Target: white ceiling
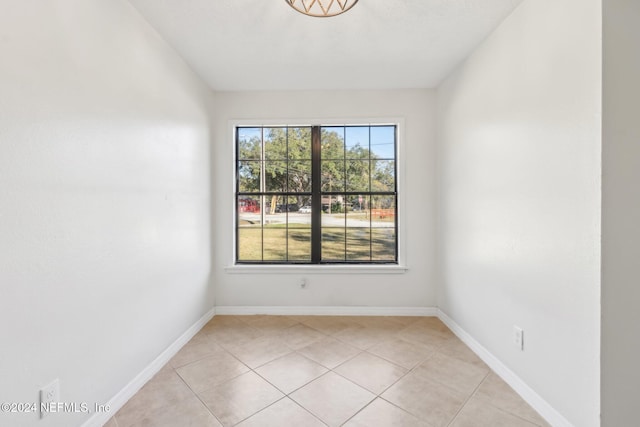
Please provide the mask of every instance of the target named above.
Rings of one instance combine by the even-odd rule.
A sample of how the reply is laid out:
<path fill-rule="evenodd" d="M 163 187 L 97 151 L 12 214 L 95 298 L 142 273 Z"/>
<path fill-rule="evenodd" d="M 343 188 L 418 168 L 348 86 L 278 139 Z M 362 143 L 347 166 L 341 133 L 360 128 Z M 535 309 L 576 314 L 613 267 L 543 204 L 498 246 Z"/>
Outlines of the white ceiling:
<path fill-rule="evenodd" d="M 361 0 L 348 13 L 332 18 L 311 18 L 294 11 L 282 0 L 129 0 L 205 81 L 215 90 L 307 90 L 429 88 L 437 86 L 522 0 Z"/>

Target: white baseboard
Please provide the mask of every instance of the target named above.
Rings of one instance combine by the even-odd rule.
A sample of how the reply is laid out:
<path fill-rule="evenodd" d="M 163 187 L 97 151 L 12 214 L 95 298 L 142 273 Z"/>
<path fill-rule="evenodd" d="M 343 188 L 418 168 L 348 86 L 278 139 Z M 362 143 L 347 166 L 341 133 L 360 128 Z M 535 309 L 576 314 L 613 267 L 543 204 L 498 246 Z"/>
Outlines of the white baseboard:
<path fill-rule="evenodd" d="M 357 316 L 438 316 L 438 309 L 433 307 L 376 307 L 354 306 L 216 306 L 216 314 L 221 315 L 334 315 Z"/>
<path fill-rule="evenodd" d="M 107 404 L 110 409 L 108 412 L 95 412 L 81 427 L 101 427 L 163 367 L 187 342 L 189 342 L 216 313 L 215 307 L 206 313 L 145 368 L 131 381 L 110 400 Z"/>
<path fill-rule="evenodd" d="M 573 425 L 532 389 L 519 377 L 463 329 L 445 313 L 438 309 L 438 316 L 443 323 L 462 341 L 498 375 L 508 384 L 553 427 L 573 427 Z"/>

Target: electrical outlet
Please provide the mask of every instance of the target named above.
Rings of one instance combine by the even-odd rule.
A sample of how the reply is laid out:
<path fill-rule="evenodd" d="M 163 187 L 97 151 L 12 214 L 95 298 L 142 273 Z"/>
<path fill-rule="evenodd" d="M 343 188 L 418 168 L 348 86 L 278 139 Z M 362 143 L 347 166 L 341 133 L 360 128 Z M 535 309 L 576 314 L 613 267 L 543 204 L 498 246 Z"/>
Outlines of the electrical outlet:
<path fill-rule="evenodd" d="M 515 325 L 513 327 L 513 343 L 515 347 L 522 351 L 524 350 L 524 333 L 523 329 Z"/>
<path fill-rule="evenodd" d="M 51 383 L 40 390 L 40 418 L 43 418 L 48 415 L 50 411 L 46 410 L 54 404 L 60 401 L 60 391 L 59 380 L 57 379 Z M 45 409 L 43 412 L 43 408 Z"/>
<path fill-rule="evenodd" d="M 301 278 L 299 283 L 300 289 L 307 289 L 307 282 L 305 278 Z"/>

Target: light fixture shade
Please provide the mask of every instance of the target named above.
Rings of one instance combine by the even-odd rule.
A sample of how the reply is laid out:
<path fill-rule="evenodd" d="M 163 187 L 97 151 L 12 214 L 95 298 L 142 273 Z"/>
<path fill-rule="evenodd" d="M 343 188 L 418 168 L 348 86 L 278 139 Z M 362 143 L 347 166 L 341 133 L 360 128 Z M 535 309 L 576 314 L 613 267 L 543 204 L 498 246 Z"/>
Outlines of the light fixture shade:
<path fill-rule="evenodd" d="M 341 14 L 349 10 L 359 1 L 357 0 L 285 0 L 292 8 L 301 13 L 313 17 L 329 17 Z"/>

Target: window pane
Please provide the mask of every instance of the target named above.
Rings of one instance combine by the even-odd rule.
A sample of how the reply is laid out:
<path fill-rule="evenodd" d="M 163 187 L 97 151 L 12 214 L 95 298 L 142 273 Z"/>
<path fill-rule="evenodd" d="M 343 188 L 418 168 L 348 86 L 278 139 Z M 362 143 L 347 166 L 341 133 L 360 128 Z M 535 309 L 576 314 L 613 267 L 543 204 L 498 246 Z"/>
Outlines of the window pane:
<path fill-rule="evenodd" d="M 322 192 L 329 192 L 344 191 L 345 166 L 344 161 L 340 160 L 341 161 L 323 161 L 321 166 L 322 170 Z"/>
<path fill-rule="evenodd" d="M 310 227 L 300 228 L 303 226 L 299 224 L 290 224 L 288 232 L 288 259 L 292 261 L 311 261 L 311 231 Z"/>
<path fill-rule="evenodd" d="M 312 209 L 311 202 L 310 200 L 301 205 L 297 212 L 300 216 L 296 217 L 295 220 L 296 223 L 302 223 L 311 225 L 311 217 Z"/>
<path fill-rule="evenodd" d="M 350 212 L 349 217 L 360 219 L 364 218 L 369 222 L 369 212 L 368 212 L 370 205 L 370 196 L 366 195 L 359 195 L 355 196 L 348 196 L 346 203 L 348 207 Z"/>
<path fill-rule="evenodd" d="M 262 258 L 262 233 L 261 224 L 260 201 L 260 197 L 240 197 L 237 204 L 238 216 L 238 259 L 244 261 L 260 261 Z"/>
<path fill-rule="evenodd" d="M 280 204 L 278 208 L 278 212 L 291 214 L 292 213 L 298 213 L 300 206 L 295 202 L 291 202 L 287 204 Z M 292 218 L 290 214 L 288 217 L 287 215 L 287 222 L 291 222 Z"/>
<path fill-rule="evenodd" d="M 369 160 L 364 161 L 356 160 L 348 160 L 347 163 L 346 191 L 352 192 L 363 191 L 369 191 Z"/>
<path fill-rule="evenodd" d="M 297 216 L 290 216 L 289 220 L 290 224 L 292 223 L 301 224 L 305 224 L 310 227 L 311 225 L 311 195 L 302 195 L 300 196 L 292 196 L 291 199 L 296 199 L 295 203 L 299 207 L 296 211 Z"/>
<path fill-rule="evenodd" d="M 265 183 L 267 192 L 286 192 L 287 178 L 287 163 L 283 161 L 265 161 Z"/>
<path fill-rule="evenodd" d="M 337 224 L 341 226 L 345 226 L 345 215 L 346 211 L 345 198 L 343 195 L 322 195 L 322 224 L 325 225 L 333 226 Z"/>
<path fill-rule="evenodd" d="M 263 260 L 280 261 L 286 261 L 286 249 L 287 241 L 286 224 L 270 224 L 264 226 L 263 233 L 264 244 L 263 249 Z"/>
<path fill-rule="evenodd" d="M 395 196 L 386 196 L 374 195 L 372 198 L 371 217 L 372 223 L 372 227 L 377 228 L 382 228 L 395 227 Z"/>
<path fill-rule="evenodd" d="M 238 208 L 239 226 L 248 225 L 260 224 L 261 217 L 260 212 L 260 197 L 256 196 L 241 196 L 238 200 Z"/>
<path fill-rule="evenodd" d="M 294 196 L 289 196 L 288 199 L 289 212 L 288 221 L 290 227 L 299 226 L 307 228 L 311 228 L 311 221 L 310 210 L 306 212 L 301 212 L 303 207 L 310 207 L 311 203 L 311 195 L 296 195 Z"/>
<path fill-rule="evenodd" d="M 288 218 L 288 259 L 291 261 L 311 261 L 311 211 L 310 207 L 311 203 L 311 195 L 301 195 L 299 196 L 289 196 L 289 204 L 301 207 L 295 211 L 297 212 L 289 213 Z"/>
<path fill-rule="evenodd" d="M 238 160 L 260 160 L 261 156 L 261 140 L 262 132 L 261 128 L 238 128 Z"/>
<path fill-rule="evenodd" d="M 287 149 L 286 128 L 264 128 L 264 138 L 265 160 L 285 160 L 287 157 Z"/>
<path fill-rule="evenodd" d="M 372 157 L 382 159 L 395 159 L 395 126 L 371 126 L 371 147 Z"/>
<path fill-rule="evenodd" d="M 288 128 L 288 158 L 294 160 L 311 160 L 311 127 L 303 127 L 299 128 Z"/>
<path fill-rule="evenodd" d="M 371 223 L 369 211 L 363 208 L 370 206 L 370 197 L 366 195 L 360 195 L 358 196 L 351 196 L 347 204 L 348 208 L 346 223 L 347 242 L 346 257 L 347 261 L 370 261 L 370 256 L 371 245 L 370 238 L 370 227 Z"/>
<path fill-rule="evenodd" d="M 280 211 L 280 207 L 283 202 L 283 196 L 275 195 L 268 195 L 263 197 L 265 198 L 264 202 L 264 209 L 265 215 L 277 215 Z M 271 217 L 264 221 L 274 221 Z"/>
<path fill-rule="evenodd" d="M 322 261 L 345 261 L 345 228 L 322 228 Z"/>
<path fill-rule="evenodd" d="M 289 161 L 288 178 L 288 192 L 311 192 L 311 168 L 312 166 L 311 161 Z"/>
<path fill-rule="evenodd" d="M 395 218 L 396 200 L 395 196 L 378 196 L 372 196 L 371 222 L 372 226 L 372 260 L 377 261 L 387 261 L 391 262 L 396 261 L 396 239 Z"/>
<path fill-rule="evenodd" d="M 385 261 L 392 262 L 396 261 L 395 246 L 396 232 L 394 228 L 374 228 L 371 230 L 372 236 L 372 261 Z"/>
<path fill-rule="evenodd" d="M 391 160 L 372 160 L 372 183 L 371 181 L 372 191 L 388 191 L 390 192 L 395 191 L 395 161 Z"/>
<path fill-rule="evenodd" d="M 258 226 L 256 227 L 240 227 L 238 230 L 238 261 L 262 261 L 262 229 Z"/>
<path fill-rule="evenodd" d="M 347 240 L 346 259 L 349 261 L 369 261 L 371 258 L 371 252 L 370 229 L 367 227 L 351 227 L 346 229 L 347 235 Z"/>
<path fill-rule="evenodd" d="M 321 130 L 321 159 L 340 159 L 344 158 L 344 127 L 323 127 Z"/>
<path fill-rule="evenodd" d="M 322 201 L 323 206 L 322 221 L 322 260 L 329 261 L 345 261 L 345 235 L 346 213 L 344 207 L 344 196 L 338 195 L 333 196 L 323 196 Z"/>
<path fill-rule="evenodd" d="M 368 210 L 368 206 L 370 205 L 369 196 L 363 195 L 358 196 L 350 196 L 346 203 L 347 208 L 346 225 L 348 227 L 370 227 L 370 213 Z"/>
<path fill-rule="evenodd" d="M 358 126 L 356 127 L 346 127 L 345 135 L 346 157 L 348 158 L 363 159 L 369 159 L 369 126 Z"/>
<path fill-rule="evenodd" d="M 261 162 L 257 161 L 240 161 L 238 165 L 238 190 L 241 192 L 256 192 L 260 191 L 260 168 Z"/>

